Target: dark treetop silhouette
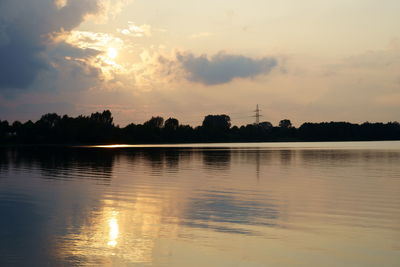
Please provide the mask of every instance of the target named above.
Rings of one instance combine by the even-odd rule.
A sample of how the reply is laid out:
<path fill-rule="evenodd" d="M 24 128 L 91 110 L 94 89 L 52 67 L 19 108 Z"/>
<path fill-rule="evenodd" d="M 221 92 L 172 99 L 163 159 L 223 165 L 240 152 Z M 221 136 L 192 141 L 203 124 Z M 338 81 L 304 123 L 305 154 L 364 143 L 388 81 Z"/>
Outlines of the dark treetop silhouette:
<path fill-rule="evenodd" d="M 114 126 L 112 114 L 108 109 L 104 111 L 93 113 L 89 116 L 79 116 L 75 118 L 65 115 L 61 117 L 55 113 L 44 114 L 37 122 L 28 121 L 24 123 L 16 121 L 10 125 L 8 121 L 0 121 L 0 144 L 91 144 L 100 143 L 104 144 L 121 143 L 177 143 L 200 142 L 246 142 L 269 141 L 339 141 L 384 140 L 400 140 L 400 126 L 399 122 L 354 124 L 347 122 L 304 123 L 298 128 L 292 126 L 291 120 L 285 119 L 280 121 L 279 126 L 274 126 L 269 122 L 262 122 L 258 124 L 250 124 L 243 126 L 231 126 L 229 115 L 205 115 L 202 125 L 194 128 L 188 125 L 180 125 L 178 119 L 170 118 L 165 121 L 161 116 L 154 117 L 142 124 L 130 124 L 125 127 Z"/>

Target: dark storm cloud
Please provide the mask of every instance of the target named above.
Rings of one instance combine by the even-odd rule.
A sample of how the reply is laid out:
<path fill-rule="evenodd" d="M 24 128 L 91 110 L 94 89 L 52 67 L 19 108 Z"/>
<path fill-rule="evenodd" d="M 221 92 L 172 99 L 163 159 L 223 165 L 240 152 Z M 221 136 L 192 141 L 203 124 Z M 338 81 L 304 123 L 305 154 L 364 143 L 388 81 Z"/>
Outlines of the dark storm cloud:
<path fill-rule="evenodd" d="M 202 55 L 197 57 L 190 53 L 185 54 L 178 54 L 177 59 L 187 74 L 187 78 L 189 81 L 201 83 L 207 85 L 213 85 L 227 83 L 236 78 L 251 78 L 263 74 L 268 74 L 278 63 L 276 59 L 271 57 L 265 57 L 258 59 L 248 57 L 241 55 L 235 55 L 220 53 L 215 55 L 210 58 L 205 55 Z"/>
<path fill-rule="evenodd" d="M 50 41 L 49 36 L 55 32 L 68 31 L 79 25 L 87 14 L 97 13 L 99 9 L 98 0 L 68 0 L 63 8 L 57 8 L 53 0 L 0 0 L 0 89 L 17 89 L 25 88 L 32 84 L 40 71 L 52 68 L 50 62 L 49 56 L 46 52 Z"/>

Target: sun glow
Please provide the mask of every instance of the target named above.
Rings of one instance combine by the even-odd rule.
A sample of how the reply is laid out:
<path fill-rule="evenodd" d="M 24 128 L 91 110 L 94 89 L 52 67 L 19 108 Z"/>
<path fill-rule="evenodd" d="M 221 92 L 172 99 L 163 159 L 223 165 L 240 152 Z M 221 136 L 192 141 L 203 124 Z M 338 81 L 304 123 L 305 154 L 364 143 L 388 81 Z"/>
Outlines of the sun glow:
<path fill-rule="evenodd" d="M 107 56 L 111 59 L 115 59 L 118 55 L 118 50 L 116 48 L 110 47 L 109 47 L 107 51 Z"/>
<path fill-rule="evenodd" d="M 89 146 L 87 147 L 103 148 L 119 148 L 130 147 L 130 145 L 122 144 L 116 144 L 114 145 L 101 145 Z"/>
<path fill-rule="evenodd" d="M 124 45 L 124 40 L 107 33 L 92 32 L 86 31 L 71 31 L 66 38 L 66 42 L 71 45 L 78 48 L 95 52 L 84 57 L 66 57 L 66 59 L 86 64 L 100 70 L 103 79 L 107 81 L 114 79 L 116 74 L 124 73 L 127 71 L 123 66 L 116 62 L 121 51 L 123 51 Z"/>

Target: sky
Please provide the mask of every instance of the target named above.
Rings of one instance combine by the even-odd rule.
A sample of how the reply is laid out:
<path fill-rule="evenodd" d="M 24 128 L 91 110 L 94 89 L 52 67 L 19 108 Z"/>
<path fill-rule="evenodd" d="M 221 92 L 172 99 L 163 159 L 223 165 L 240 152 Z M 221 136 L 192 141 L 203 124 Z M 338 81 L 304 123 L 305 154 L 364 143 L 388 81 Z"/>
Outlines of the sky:
<path fill-rule="evenodd" d="M 117 124 L 124 126 L 129 123 L 142 123 L 153 116 L 176 117 L 184 124 L 199 125 L 206 114 L 228 114 L 235 125 L 253 123 L 256 104 L 260 106 L 263 121 L 269 121 L 276 125 L 282 119 L 290 119 L 296 127 L 305 122 L 336 121 L 365 122 L 400 121 L 400 0 L 283 0 L 279 1 L 265 0 L 199 0 L 0 0 L 0 120 L 38 120 L 42 114 L 54 112 L 74 116 L 110 109 Z"/>

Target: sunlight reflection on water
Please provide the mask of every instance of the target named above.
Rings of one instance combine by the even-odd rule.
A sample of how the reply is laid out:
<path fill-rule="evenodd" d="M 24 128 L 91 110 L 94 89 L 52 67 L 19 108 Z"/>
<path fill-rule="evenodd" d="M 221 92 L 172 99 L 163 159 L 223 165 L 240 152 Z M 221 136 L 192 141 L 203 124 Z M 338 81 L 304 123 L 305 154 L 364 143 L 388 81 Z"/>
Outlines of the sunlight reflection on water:
<path fill-rule="evenodd" d="M 200 145 L 177 147 L 141 146 L 106 149 L 102 147 L 5 149 L 0 151 L 0 247 L 1 265 L 26 265 L 27 261 L 35 265 L 81 265 L 196 266 L 266 266 L 355 266 L 398 266 L 400 258 L 400 153 L 399 142 L 361 143 L 329 143 L 297 144 L 283 143 L 270 146 L 266 144 L 245 144 L 243 150 L 237 145 L 217 144 L 203 149 Z"/>

